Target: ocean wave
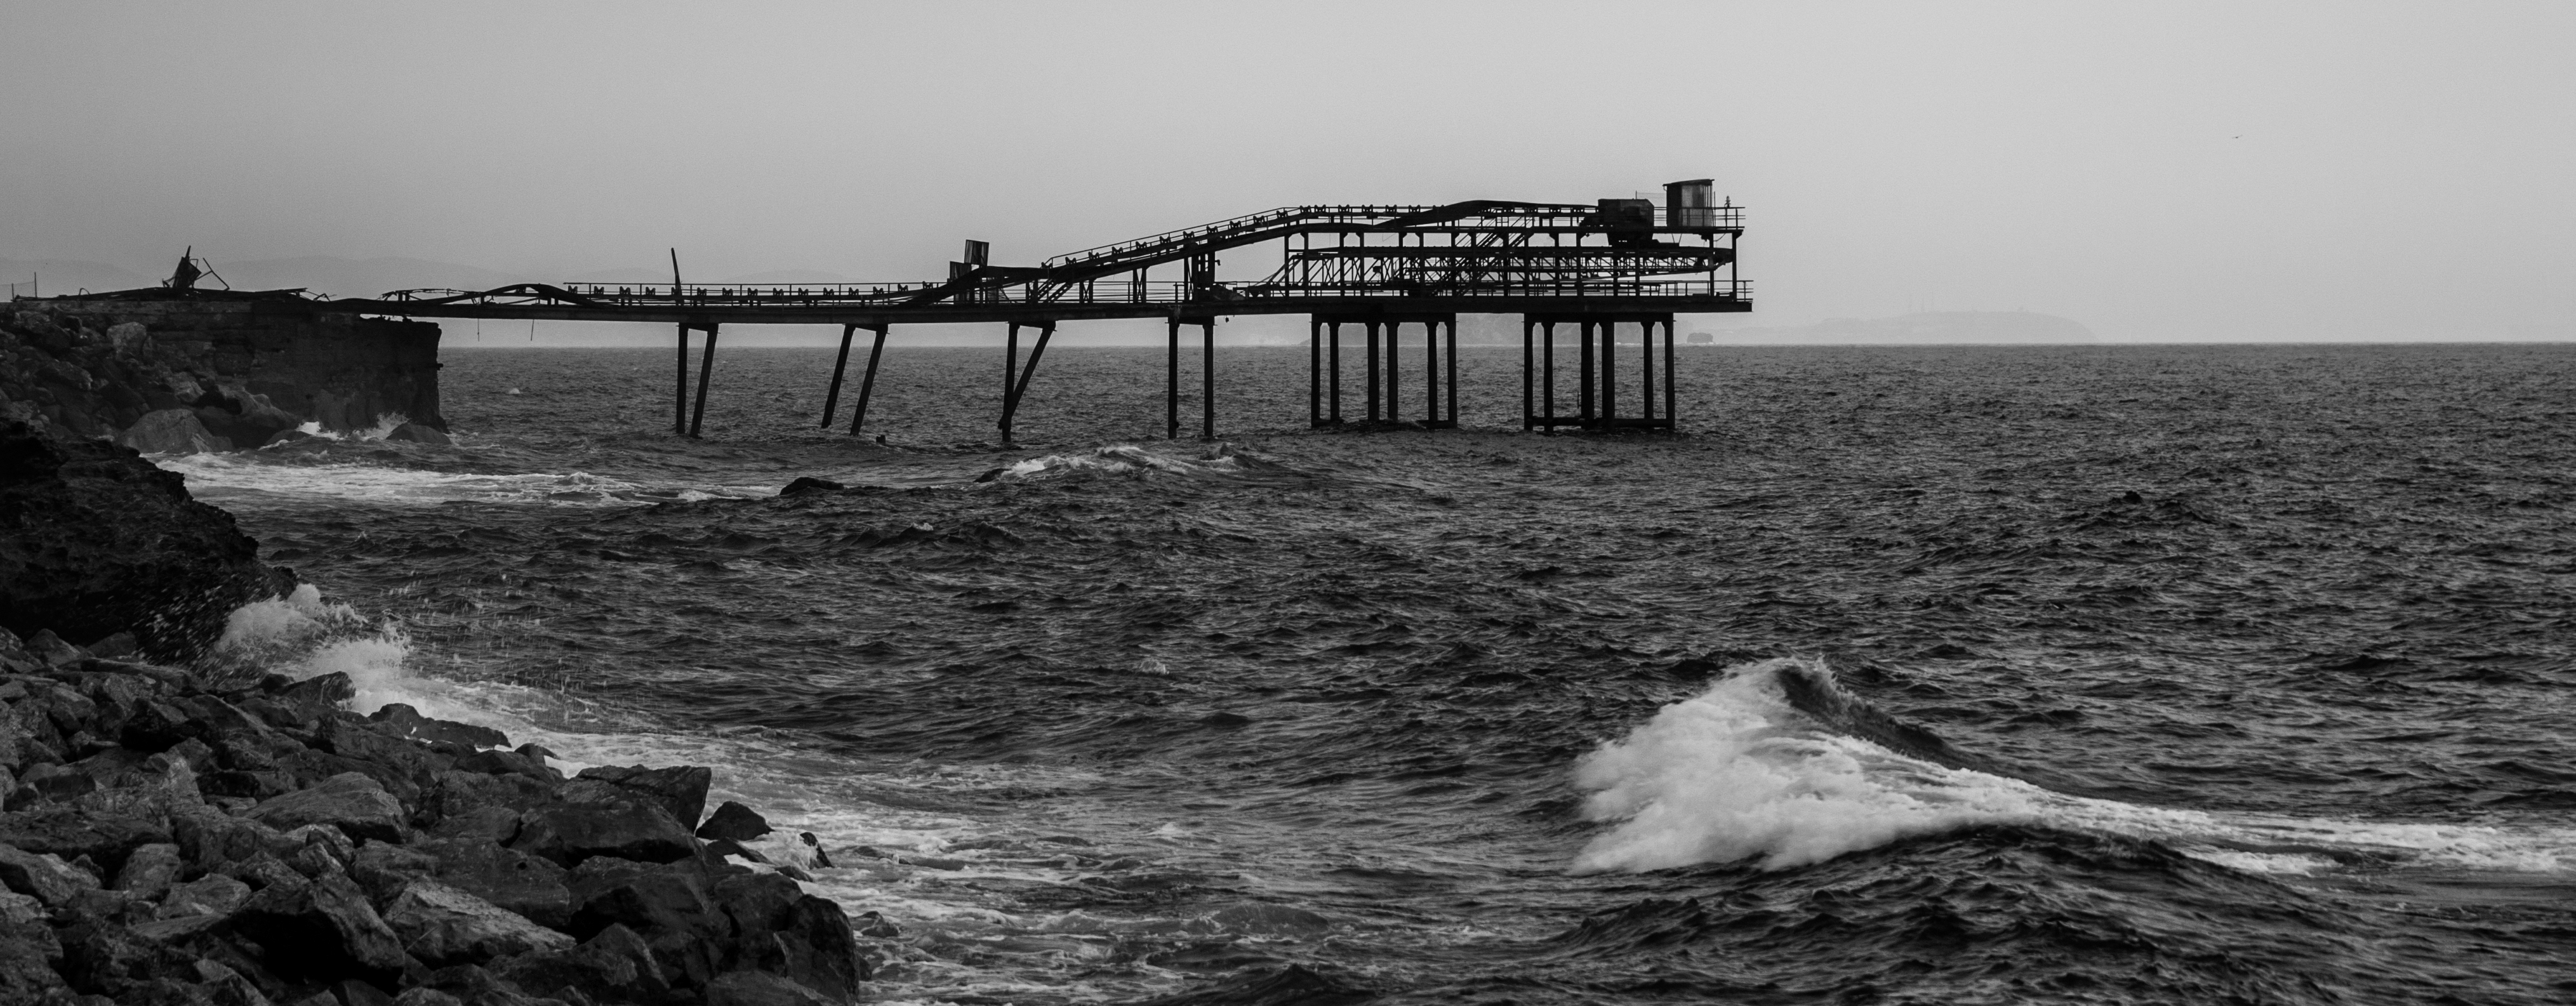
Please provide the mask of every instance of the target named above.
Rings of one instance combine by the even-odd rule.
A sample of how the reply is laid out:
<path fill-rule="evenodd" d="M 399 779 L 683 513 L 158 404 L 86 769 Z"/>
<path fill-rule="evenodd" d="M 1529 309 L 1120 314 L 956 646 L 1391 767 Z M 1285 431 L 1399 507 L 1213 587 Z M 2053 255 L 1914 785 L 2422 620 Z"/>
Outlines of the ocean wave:
<path fill-rule="evenodd" d="M 584 472 L 501 474 L 440 471 L 348 462 L 289 464 L 252 456 L 221 454 L 194 454 L 156 459 L 157 464 L 186 476 L 192 493 L 215 503 L 263 494 L 398 504 L 429 505 L 458 501 L 600 507 L 620 507 L 721 498 L 749 499 L 776 495 L 776 487 L 719 485 L 683 486 L 650 486 Z"/>
<path fill-rule="evenodd" d="M 1841 688 L 1821 661 L 1781 658 L 1734 666 L 1702 695 L 1667 706 L 1620 741 L 1605 743 L 1577 764 L 1572 781 L 1590 794 L 1583 808 L 1588 819 L 1613 825 L 1577 854 L 1573 872 L 1642 871 L 1755 858 L 1764 870 L 1809 865 L 1906 838 L 1981 825 L 2038 826 L 2159 841 L 2195 858 L 2253 872 L 2306 875 L 2360 868 L 2422 867 L 2527 873 L 2576 872 L 2576 829 L 2511 829 L 2472 825 L 2352 821 L 2164 808 L 2070 795 L 1980 768 L 1929 731 L 1886 714 Z"/>
<path fill-rule="evenodd" d="M 1114 444 L 1082 451 L 1036 456 L 985 473 L 975 481 L 1033 481 L 1081 475 L 1105 475 L 1144 478 L 1162 477 L 1242 483 L 1311 483 L 1318 478 L 1223 442 L 1208 446 L 1194 457 L 1162 452 L 1131 444 Z"/>

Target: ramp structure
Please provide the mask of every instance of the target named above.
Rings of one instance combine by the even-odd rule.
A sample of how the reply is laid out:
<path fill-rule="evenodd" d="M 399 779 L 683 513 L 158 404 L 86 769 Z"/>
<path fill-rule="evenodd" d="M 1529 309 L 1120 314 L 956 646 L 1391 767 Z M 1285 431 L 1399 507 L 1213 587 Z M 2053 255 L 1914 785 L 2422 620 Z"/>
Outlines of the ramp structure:
<path fill-rule="evenodd" d="M 1523 316 L 1523 428 L 1674 428 L 1674 313 L 1750 311 L 1749 284 L 1736 275 L 1742 208 L 1713 199 L 1710 179 L 1668 183 L 1664 199 L 1604 199 L 1588 204 L 1477 200 L 1441 205 L 1301 206 L 1284 208 L 1057 256 L 1034 266 L 992 266 L 983 242 L 969 241 L 945 279 L 918 282 L 769 286 L 684 283 L 674 253 L 672 284 L 516 284 L 482 292 L 423 288 L 334 304 L 335 309 L 418 317 L 655 321 L 676 325 L 675 431 L 695 437 L 701 427 L 718 333 L 724 324 L 841 324 L 842 338 L 821 421 L 831 427 L 856 331 L 874 335 L 849 430 L 862 429 L 888 332 L 896 324 L 999 322 L 1009 325 L 999 426 L 1004 441 L 1057 324 L 1070 320 L 1157 317 L 1167 320 L 1167 436 L 1180 436 L 1180 329 L 1202 329 L 1201 437 L 1215 437 L 1214 329 L 1218 316 L 1303 313 L 1310 316 L 1310 425 L 1345 425 L 1341 383 L 1344 327 L 1364 331 L 1360 420 L 1402 423 L 1402 333 L 1411 325 L 1422 329 L 1421 426 L 1457 425 L 1457 314 L 1500 313 Z M 1616 325 L 1640 326 L 1640 401 L 1621 413 Z M 1259 280 L 1219 280 L 1219 255 L 1276 241 L 1278 267 Z M 1559 397 L 1558 327 L 1572 329 L 1571 401 Z M 707 333 L 693 402 L 687 374 L 691 331 Z M 1025 365 L 1018 353 L 1023 328 L 1036 331 Z"/>

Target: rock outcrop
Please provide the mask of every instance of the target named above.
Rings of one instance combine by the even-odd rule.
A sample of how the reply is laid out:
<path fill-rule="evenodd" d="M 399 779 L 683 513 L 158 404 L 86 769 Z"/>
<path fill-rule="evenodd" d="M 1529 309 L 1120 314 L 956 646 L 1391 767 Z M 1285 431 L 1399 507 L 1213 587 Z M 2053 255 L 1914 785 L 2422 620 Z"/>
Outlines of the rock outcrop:
<path fill-rule="evenodd" d="M 26 423 L 0 421 L 0 625 L 26 638 L 42 632 L 85 643 L 130 631 L 145 656 L 177 662 L 192 659 L 219 636 L 230 611 L 249 601 L 275 596 L 294 587 L 293 574 L 258 562 L 256 541 L 241 533 L 228 513 L 190 499 L 181 476 L 143 461 L 134 450 L 101 441 L 49 436 Z"/>
<path fill-rule="evenodd" d="M 574 1003 L 849 1003 L 870 974 L 848 914 L 775 869 L 748 865 L 693 835 L 712 775 L 704 768 L 596 767 L 566 780 L 534 744 L 512 750 L 497 730 L 429 718 L 398 704 L 364 717 L 341 707 L 353 690 L 344 676 L 221 685 L 176 668 L 104 660 L 76 658 L 0 672 L 0 920 L 0 1001 L 57 1004 L 112 1002 L 569 1004 Z M 235 778 L 264 777 L 270 796 L 245 795 Z M 0 632 L 0 653 L 32 653 L 16 636 Z M 728 803 L 727 823 L 758 816 Z M 157 750 L 144 751 L 108 739 L 131 737 Z"/>
<path fill-rule="evenodd" d="M 439 328 L 433 323 L 364 318 L 288 292 L 143 291 L 0 303 L 0 416 L 80 437 L 111 437 L 147 452 L 258 448 L 311 422 L 336 433 L 372 429 L 392 415 L 408 419 L 402 439 L 434 444 L 446 442 L 436 383 Z"/>

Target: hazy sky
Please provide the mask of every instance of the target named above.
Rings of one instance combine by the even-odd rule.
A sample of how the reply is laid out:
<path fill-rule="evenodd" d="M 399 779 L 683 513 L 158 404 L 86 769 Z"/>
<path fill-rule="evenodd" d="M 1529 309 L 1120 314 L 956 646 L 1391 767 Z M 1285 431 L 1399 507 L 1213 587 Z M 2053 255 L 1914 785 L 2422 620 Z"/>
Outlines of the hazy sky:
<path fill-rule="evenodd" d="M 503 269 L 535 279 L 661 262 L 672 244 L 698 276 L 808 268 L 872 279 L 931 278 L 974 236 L 1006 264 L 1263 209 L 1308 202 L 1591 201 L 1703 175 L 1749 209 L 1744 266 L 1766 325 L 1923 309 L 2025 309 L 2067 315 L 2113 337 L 2576 335 L 2576 3 L 1439 4 L 1375 3 L 1002 4 L 19 3 L 0 18 L 0 257 L 91 259 L 160 271 L 184 244 L 214 259 L 407 256 Z"/>

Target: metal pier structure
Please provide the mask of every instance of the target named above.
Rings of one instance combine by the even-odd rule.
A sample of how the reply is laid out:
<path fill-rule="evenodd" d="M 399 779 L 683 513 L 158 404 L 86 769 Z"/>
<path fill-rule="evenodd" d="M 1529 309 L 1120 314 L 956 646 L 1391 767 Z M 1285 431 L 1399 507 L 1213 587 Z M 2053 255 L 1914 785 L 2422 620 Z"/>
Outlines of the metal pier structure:
<path fill-rule="evenodd" d="M 675 252 L 671 285 L 527 283 L 483 291 L 413 290 L 333 303 L 333 309 L 416 317 L 647 321 L 676 325 L 675 431 L 696 437 L 702 423 L 718 335 L 725 324 L 839 324 L 843 332 L 820 423 L 831 429 L 857 331 L 872 337 L 848 430 L 862 430 L 889 331 L 897 324 L 1002 322 L 1008 326 L 999 427 L 1004 443 L 1058 324 L 1072 319 L 1165 318 L 1167 437 L 1180 437 L 1183 387 L 1179 353 L 1184 326 L 1201 329 L 1200 437 L 1216 437 L 1214 331 L 1218 316 L 1303 313 L 1310 316 L 1310 425 L 1407 422 L 1403 332 L 1419 330 L 1419 426 L 1445 429 L 1458 423 L 1457 315 L 1518 314 L 1523 318 L 1523 429 L 1675 429 L 1674 314 L 1750 311 L 1749 284 L 1736 275 L 1742 208 L 1713 200 L 1710 179 L 1668 183 L 1662 203 L 1638 197 L 1569 204 L 1475 200 L 1444 205 L 1294 206 L 1057 256 L 1033 267 L 989 265 L 984 242 L 970 241 L 944 281 L 782 286 L 709 285 L 681 283 Z M 1219 281 L 1219 253 L 1276 241 L 1279 266 L 1259 281 Z M 1365 363 L 1357 408 L 1345 415 L 1342 362 L 1348 327 Z M 1614 332 L 1626 324 L 1644 333 L 1633 363 L 1623 361 Z M 691 331 L 705 332 L 693 396 L 689 372 Z M 1620 401 L 1621 366 L 1636 368 L 1637 402 Z M 1023 329 L 1035 331 L 1026 361 L 1019 354 Z"/>

